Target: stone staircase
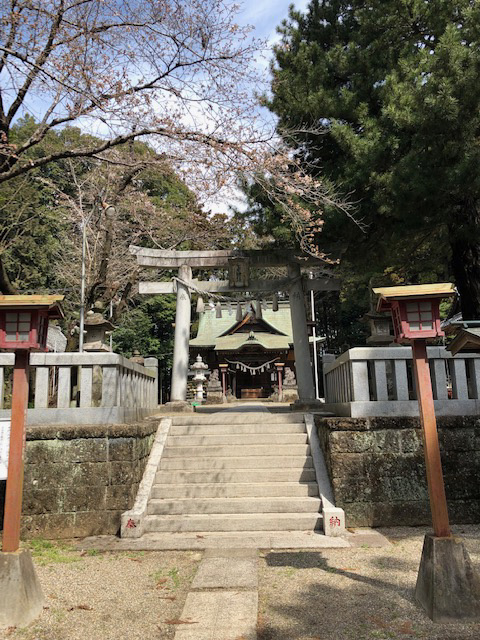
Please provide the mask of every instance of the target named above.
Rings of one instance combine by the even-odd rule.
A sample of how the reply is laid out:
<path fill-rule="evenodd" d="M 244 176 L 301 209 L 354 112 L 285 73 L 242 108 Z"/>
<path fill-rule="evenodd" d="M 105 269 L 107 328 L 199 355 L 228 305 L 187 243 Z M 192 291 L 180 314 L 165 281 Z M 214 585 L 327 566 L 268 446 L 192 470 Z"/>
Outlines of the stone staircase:
<path fill-rule="evenodd" d="M 322 529 L 321 503 L 303 415 L 290 413 L 249 412 L 235 413 L 226 411 L 210 414 L 174 417 L 150 493 L 143 525 L 143 533 L 165 532 L 302 531 Z"/>

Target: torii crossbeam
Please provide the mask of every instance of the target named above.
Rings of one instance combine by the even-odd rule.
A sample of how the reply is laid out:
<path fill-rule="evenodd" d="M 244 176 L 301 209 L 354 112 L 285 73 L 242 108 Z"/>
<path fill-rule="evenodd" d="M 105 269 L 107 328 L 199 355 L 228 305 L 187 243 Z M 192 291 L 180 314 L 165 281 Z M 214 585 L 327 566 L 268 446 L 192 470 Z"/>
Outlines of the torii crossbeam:
<path fill-rule="evenodd" d="M 302 279 L 302 269 L 325 265 L 322 259 L 288 250 L 227 250 L 205 251 L 170 251 L 130 246 L 130 252 L 135 255 L 139 266 L 160 269 L 179 269 L 177 282 L 139 282 L 139 292 L 146 295 L 177 293 L 177 298 L 171 392 L 171 402 L 180 405 L 186 401 L 189 360 L 189 347 L 191 316 L 191 290 L 209 293 L 245 292 L 288 292 L 290 300 L 299 401 L 304 403 L 315 402 L 315 396 L 304 295 L 304 291 L 331 291 L 340 289 L 340 281 L 336 278 Z M 273 280 L 250 280 L 250 268 L 259 268 L 286 265 L 289 277 Z M 192 269 L 225 269 L 229 271 L 229 281 L 201 281 L 192 279 Z"/>

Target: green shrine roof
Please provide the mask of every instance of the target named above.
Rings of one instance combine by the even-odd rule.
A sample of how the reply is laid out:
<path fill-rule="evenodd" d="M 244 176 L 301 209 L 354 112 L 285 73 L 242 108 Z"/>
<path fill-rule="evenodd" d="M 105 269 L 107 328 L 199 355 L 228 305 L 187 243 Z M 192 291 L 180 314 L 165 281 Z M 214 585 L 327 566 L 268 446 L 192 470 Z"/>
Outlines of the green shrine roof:
<path fill-rule="evenodd" d="M 236 320 L 236 310 L 234 306 L 229 312 L 227 305 L 222 304 L 222 318 L 217 318 L 214 309 L 207 309 L 200 317 L 197 336 L 190 341 L 190 346 L 195 347 L 213 348 L 217 351 L 227 351 L 238 350 L 247 345 L 260 346 L 267 350 L 288 350 L 293 343 L 293 337 L 289 302 L 279 302 L 279 310 L 275 312 L 270 308 L 262 310 L 262 318 L 255 321 L 255 325 L 252 325 L 252 331 L 248 330 L 249 326 L 247 316 L 253 317 L 251 312 L 245 312 L 242 323 Z M 233 331 L 236 326 L 237 330 Z"/>

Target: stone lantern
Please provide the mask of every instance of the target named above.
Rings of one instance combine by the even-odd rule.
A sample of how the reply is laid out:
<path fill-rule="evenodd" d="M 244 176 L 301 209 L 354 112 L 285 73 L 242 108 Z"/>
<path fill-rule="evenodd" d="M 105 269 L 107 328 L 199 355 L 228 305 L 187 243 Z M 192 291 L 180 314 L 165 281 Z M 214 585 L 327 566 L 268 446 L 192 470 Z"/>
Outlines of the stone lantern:
<path fill-rule="evenodd" d="M 389 346 L 394 340 L 394 336 L 391 331 L 392 325 L 391 316 L 373 311 L 369 311 L 361 318 L 360 322 L 368 325 L 371 334 L 365 339 L 368 346 Z"/>
<path fill-rule="evenodd" d="M 109 338 L 110 334 L 116 327 L 107 319 L 103 316 L 103 308 L 100 303 L 96 303 L 93 309 L 88 312 L 84 323 L 86 336 L 83 348 L 86 351 L 103 351 L 110 352 Z"/>
<path fill-rule="evenodd" d="M 197 402 L 202 402 L 204 398 L 203 384 L 207 379 L 204 373 L 204 371 L 208 369 L 208 365 L 204 364 L 200 355 L 197 355 L 196 362 L 192 366 L 194 373 L 193 381 L 196 385 L 196 391 L 195 398 Z"/>

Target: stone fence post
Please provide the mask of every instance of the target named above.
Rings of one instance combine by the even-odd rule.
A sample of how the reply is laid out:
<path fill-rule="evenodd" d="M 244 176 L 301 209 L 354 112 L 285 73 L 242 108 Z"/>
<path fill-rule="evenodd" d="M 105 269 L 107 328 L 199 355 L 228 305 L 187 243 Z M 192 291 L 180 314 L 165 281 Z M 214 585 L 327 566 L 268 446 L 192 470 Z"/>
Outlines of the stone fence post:
<path fill-rule="evenodd" d="M 149 399 L 148 406 L 151 407 L 156 407 L 158 404 L 158 384 L 159 380 L 158 375 L 158 359 L 154 357 L 147 357 L 144 361 L 144 367 L 152 371 L 155 375 L 152 385 L 151 394 L 149 391 L 148 398 Z"/>

